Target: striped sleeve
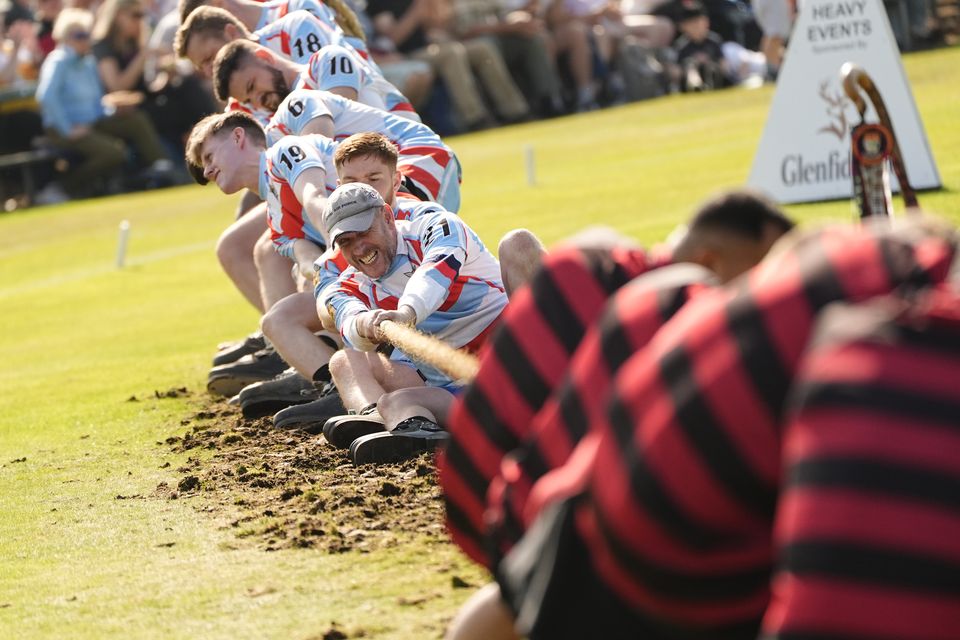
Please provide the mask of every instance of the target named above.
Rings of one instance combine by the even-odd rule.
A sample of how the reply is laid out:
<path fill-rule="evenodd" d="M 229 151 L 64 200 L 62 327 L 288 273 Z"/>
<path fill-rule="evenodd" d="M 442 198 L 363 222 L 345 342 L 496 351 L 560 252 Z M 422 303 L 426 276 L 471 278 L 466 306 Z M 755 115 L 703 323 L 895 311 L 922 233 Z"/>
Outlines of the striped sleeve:
<path fill-rule="evenodd" d="M 592 575 L 634 615 L 670 631 L 661 637 L 718 638 L 735 628 L 743 638 L 756 636 L 770 600 L 770 580 L 774 565 L 773 521 L 777 512 L 781 478 L 781 429 L 787 398 L 818 313 L 834 301 L 860 302 L 895 291 L 905 295 L 945 279 L 954 251 L 952 240 L 930 229 L 915 228 L 908 233 L 839 228 L 807 235 L 729 289 L 705 292 L 686 305 L 655 335 L 646 348 L 633 355 L 617 373 L 607 406 L 589 429 L 597 443 L 583 494 L 570 521 L 579 543 L 576 553 L 588 554 Z M 574 585 L 559 586 L 549 599 L 571 598 Z"/>
<path fill-rule="evenodd" d="M 567 485 L 565 465 L 573 450 L 586 434 L 590 423 L 603 408 L 614 376 L 624 362 L 635 352 L 644 347 L 653 336 L 692 296 L 705 289 L 711 278 L 710 272 L 694 265 L 678 264 L 654 270 L 638 277 L 615 293 L 599 321 L 589 330 L 570 361 L 569 373 L 533 419 L 529 435 L 520 446 L 504 458 L 500 474 L 491 481 L 488 497 L 488 511 L 485 518 L 494 553 L 506 553 L 526 530 L 542 503 L 555 500 L 555 493 Z M 528 507 L 528 500 L 536 482 L 536 498 Z"/>
<path fill-rule="evenodd" d="M 408 305 L 416 311 L 417 323 L 421 322 L 441 307 L 450 295 L 451 287 L 457 282 L 461 268 L 467 259 L 468 241 L 467 234 L 462 222 L 453 215 L 442 211 L 431 214 L 423 222 L 425 229 L 419 240 L 419 246 L 423 253 L 421 265 L 415 270 L 399 301 L 399 305 Z"/>
<path fill-rule="evenodd" d="M 763 620 L 766 638 L 879 638 L 946 639 L 956 637 L 960 626 L 960 384 L 960 296 L 955 292 L 930 292 L 903 314 L 903 302 L 887 299 L 865 307 L 844 306 L 825 313 L 794 389 L 795 409 L 783 432 L 784 483 L 775 526 L 777 541 L 771 603 Z"/>
<path fill-rule="evenodd" d="M 499 473 L 502 456 L 518 446 L 526 436 L 530 421 L 559 383 L 583 335 L 598 317 L 609 295 L 648 268 L 646 253 L 635 249 L 585 250 L 570 247 L 553 250 L 530 286 L 523 289 L 512 299 L 482 358 L 478 376 L 456 403 L 449 418 L 451 441 L 438 462 L 447 508 L 447 525 L 455 541 L 477 562 L 486 563 L 483 516 L 488 484 Z"/>
<path fill-rule="evenodd" d="M 579 520 L 599 574 L 628 602 L 665 619 L 706 626 L 759 618 L 766 604 L 772 551 L 771 528 L 780 483 L 780 428 L 785 400 L 817 314 L 829 303 L 840 300 L 859 302 L 891 291 L 922 287 L 945 278 L 954 246 L 936 234 L 918 230 L 916 237 L 857 229 L 839 228 L 806 235 L 793 248 L 760 267 L 737 289 L 703 295 L 684 308 L 618 375 L 616 391 L 598 428 L 610 434 L 599 448 L 590 487 L 590 507 L 581 512 Z"/>

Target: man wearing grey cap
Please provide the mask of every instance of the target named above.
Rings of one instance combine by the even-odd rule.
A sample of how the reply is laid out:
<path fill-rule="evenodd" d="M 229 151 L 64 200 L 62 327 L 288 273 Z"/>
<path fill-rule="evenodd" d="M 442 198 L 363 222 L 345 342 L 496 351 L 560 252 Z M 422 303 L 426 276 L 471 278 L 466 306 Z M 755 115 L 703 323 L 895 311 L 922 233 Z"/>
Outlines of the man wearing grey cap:
<path fill-rule="evenodd" d="M 414 362 L 396 349 L 389 359 L 374 351 L 379 340 L 377 327 L 386 320 L 412 325 L 454 347 L 477 351 L 508 303 L 497 261 L 476 235 L 459 217 L 443 210 L 399 221 L 377 191 L 366 184 L 354 183 L 339 186 L 329 197 L 321 222 L 332 246 L 338 247 L 349 266 L 335 283 L 322 292 L 319 302 L 331 310 L 337 328 L 348 348 L 334 355 L 329 367 L 346 407 L 356 410 L 375 404 L 385 393 L 405 388 L 426 386 L 456 392 L 459 384 L 433 368 Z"/>

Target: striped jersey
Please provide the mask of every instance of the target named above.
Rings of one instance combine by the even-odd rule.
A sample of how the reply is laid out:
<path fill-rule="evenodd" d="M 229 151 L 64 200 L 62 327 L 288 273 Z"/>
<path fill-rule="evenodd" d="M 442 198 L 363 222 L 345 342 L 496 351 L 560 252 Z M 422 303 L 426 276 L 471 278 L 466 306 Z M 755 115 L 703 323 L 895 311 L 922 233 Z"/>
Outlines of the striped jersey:
<path fill-rule="evenodd" d="M 773 638 L 811 637 L 944 639 L 956 636 L 960 621 L 960 429 L 960 294 L 955 290 L 930 290 L 915 300 L 881 299 L 870 305 L 829 308 L 823 315 L 792 390 L 791 412 L 782 429 L 782 483 L 774 529 L 776 534 L 771 599 L 763 620 L 763 636 Z"/>
<path fill-rule="evenodd" d="M 688 303 L 618 370 L 605 410 L 590 426 L 588 440 L 597 444 L 587 467 L 586 492 L 566 503 L 575 507 L 571 518 L 552 521 L 578 558 L 587 557 L 589 573 L 623 605 L 621 625 L 633 631 L 604 637 L 634 637 L 639 628 L 652 638 L 755 638 L 771 597 L 771 576 L 775 567 L 774 518 L 781 510 L 783 427 L 790 417 L 787 402 L 816 320 L 825 306 L 838 301 L 858 303 L 894 292 L 907 296 L 945 279 L 956 248 L 939 230 L 916 226 L 907 233 L 853 228 L 834 228 L 802 236 L 729 289 L 704 292 Z M 542 608 L 553 611 L 552 619 L 530 620 L 529 637 L 548 637 L 557 625 L 578 624 L 558 614 L 557 603 L 569 601 L 569 592 L 559 584 Z M 506 562 L 504 579 L 514 604 L 523 598 Z M 832 609 L 838 602 L 829 598 L 829 606 L 809 600 L 809 606 Z M 829 630 L 819 637 L 845 637 Z M 552 510 L 545 508 L 540 517 L 549 518 Z"/>
<path fill-rule="evenodd" d="M 500 474 L 491 481 L 487 494 L 487 534 L 493 544 L 487 546 L 494 553 L 505 553 L 517 542 L 539 510 L 538 500 L 527 506 L 535 486 L 538 493 L 551 490 L 549 479 L 542 488 L 539 482 L 547 473 L 564 465 L 579 442 L 586 436 L 590 423 L 602 413 L 614 377 L 624 362 L 648 343 L 661 327 L 693 297 L 707 290 L 714 279 L 712 273 L 698 265 L 676 264 L 652 270 L 639 276 L 612 295 L 602 315 L 586 334 L 571 358 L 567 374 L 531 421 L 527 438 L 502 461 Z"/>
<path fill-rule="evenodd" d="M 336 286 L 327 289 L 322 300 L 333 312 L 337 327 L 349 347 L 370 351 L 376 345 L 359 336 L 355 328 L 356 315 L 372 309 L 396 310 L 400 305 L 409 305 L 416 311 L 416 327 L 427 334 L 433 335 L 456 348 L 477 346 L 506 306 L 507 299 L 501 280 L 499 264 L 472 230 L 458 216 L 439 210 L 407 220 L 396 220 L 397 240 L 396 255 L 388 271 L 378 279 L 372 279 L 351 267 L 342 273 Z"/>
<path fill-rule="evenodd" d="M 337 188 L 337 176 L 333 160 L 337 143 L 321 135 L 286 136 L 265 151 L 261 157 L 261 169 L 258 193 L 267 203 L 267 216 L 273 242 L 277 252 L 293 260 L 293 247 L 295 240 L 304 238 L 326 248 L 327 242 L 320 229 L 313 225 L 304 213 L 302 205 L 295 194 L 293 186 L 302 173 L 308 169 L 319 168 L 324 172 L 326 193 L 330 193 Z"/>
<path fill-rule="evenodd" d="M 529 426 L 548 398 L 561 383 L 572 355 L 586 332 L 599 317 L 608 297 L 626 283 L 655 266 L 646 253 L 638 249 L 582 249 L 574 247 L 560 247 L 550 251 L 531 283 L 516 293 L 482 358 L 477 378 L 454 403 L 447 424 L 451 437 L 446 449 L 438 458 L 439 478 L 444 490 L 448 528 L 457 544 L 475 561 L 485 564 L 489 562 L 485 549 L 483 517 L 488 485 L 500 474 L 502 457 L 521 445 L 529 434 Z"/>
<path fill-rule="evenodd" d="M 376 69 L 367 63 L 354 51 L 345 47 L 331 44 L 323 47 L 311 56 L 307 63 L 307 68 L 302 72 L 295 85 L 295 89 L 310 89 L 328 91 L 338 88 L 350 88 L 357 92 L 357 102 L 379 109 L 416 122 L 421 122 L 420 118 L 407 98 Z"/>
<path fill-rule="evenodd" d="M 398 169 L 403 176 L 417 185 L 432 199 L 436 200 L 441 189 L 447 165 L 457 161 L 454 153 L 427 125 L 358 103 L 328 92 L 299 89 L 291 92 L 281 103 L 266 129 L 268 141 L 274 142 L 284 135 L 297 135 L 314 119 L 327 116 L 333 120 L 334 139 L 339 141 L 357 133 L 374 132 L 382 134 L 397 146 L 399 154 Z"/>
<path fill-rule="evenodd" d="M 306 63 L 312 55 L 328 44 L 336 44 L 354 51 L 375 70 L 379 70 L 375 62 L 371 61 L 365 42 L 361 39 L 346 36 L 336 23 L 332 25 L 308 11 L 294 10 L 256 30 L 254 34 L 264 46 L 299 63 Z"/>
<path fill-rule="evenodd" d="M 324 290 L 338 280 L 341 273 L 347 269 L 348 265 L 339 247 L 333 245 L 324 255 L 319 258 L 314 266 L 317 273 L 317 281 L 315 287 L 315 297 L 320 298 Z M 397 206 L 393 211 L 396 220 L 412 220 L 424 215 L 444 210 L 438 204 L 419 200 L 406 194 L 398 193 L 396 197 Z"/>
<path fill-rule="evenodd" d="M 256 32 L 279 20 L 288 14 L 298 11 L 306 11 L 313 15 L 334 30 L 342 32 L 342 30 L 336 21 L 336 14 L 332 9 L 319 0 L 269 0 L 262 3 L 261 13 L 257 25 L 252 31 Z"/>
<path fill-rule="evenodd" d="M 330 45 L 345 46 L 349 48 L 341 32 L 309 12 L 300 10 L 292 12 L 254 32 L 257 40 L 263 46 L 300 64 L 306 64 L 313 55 L 323 47 Z"/>

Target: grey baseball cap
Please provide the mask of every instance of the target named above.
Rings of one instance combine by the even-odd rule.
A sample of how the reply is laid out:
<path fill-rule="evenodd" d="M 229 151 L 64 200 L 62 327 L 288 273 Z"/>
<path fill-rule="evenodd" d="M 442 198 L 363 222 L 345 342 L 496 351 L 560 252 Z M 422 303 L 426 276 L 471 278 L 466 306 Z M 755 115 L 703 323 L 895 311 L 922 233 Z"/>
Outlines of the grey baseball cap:
<path fill-rule="evenodd" d="M 332 245 L 339 235 L 348 232 L 359 232 L 369 229 L 374 220 L 377 213 L 385 204 L 384 200 L 376 190 L 370 186 L 362 183 L 349 183 L 340 186 L 328 197 L 322 218 L 322 223 L 328 238 Z"/>

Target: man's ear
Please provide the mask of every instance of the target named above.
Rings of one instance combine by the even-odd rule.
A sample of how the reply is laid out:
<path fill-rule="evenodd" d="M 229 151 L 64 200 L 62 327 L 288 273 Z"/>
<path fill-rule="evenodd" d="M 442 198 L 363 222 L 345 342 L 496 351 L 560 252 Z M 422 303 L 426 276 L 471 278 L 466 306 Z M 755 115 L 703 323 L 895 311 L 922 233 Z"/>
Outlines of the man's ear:
<path fill-rule="evenodd" d="M 232 131 L 232 135 L 234 139 L 238 146 L 243 147 L 245 143 L 246 133 L 243 127 L 238 126 Z"/>
<path fill-rule="evenodd" d="M 396 193 L 399 191 L 402 179 L 402 175 L 396 168 L 394 169 L 393 192 Z"/>
<path fill-rule="evenodd" d="M 240 35 L 240 32 L 234 24 L 227 23 L 224 27 L 224 31 L 223 29 L 224 36 L 228 41 L 232 41 L 238 39 Z"/>

